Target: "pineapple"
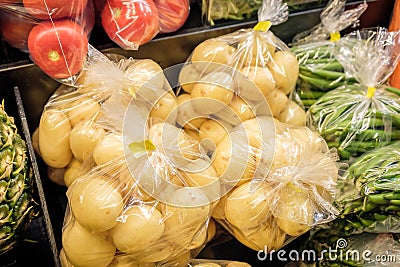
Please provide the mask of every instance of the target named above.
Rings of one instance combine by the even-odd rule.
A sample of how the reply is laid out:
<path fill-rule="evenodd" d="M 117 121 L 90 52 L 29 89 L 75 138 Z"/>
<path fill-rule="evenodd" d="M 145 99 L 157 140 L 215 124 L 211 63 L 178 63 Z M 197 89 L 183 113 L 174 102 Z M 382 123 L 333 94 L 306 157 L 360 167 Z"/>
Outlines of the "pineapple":
<path fill-rule="evenodd" d="M 32 172 L 28 160 L 25 143 L 17 132 L 16 126 L 12 117 L 8 116 L 4 109 L 4 102 L 0 106 L 0 254 L 4 253 L 12 248 L 15 244 L 17 240 L 23 233 L 26 229 L 34 213 L 34 202 L 32 198 L 33 185 Z"/>

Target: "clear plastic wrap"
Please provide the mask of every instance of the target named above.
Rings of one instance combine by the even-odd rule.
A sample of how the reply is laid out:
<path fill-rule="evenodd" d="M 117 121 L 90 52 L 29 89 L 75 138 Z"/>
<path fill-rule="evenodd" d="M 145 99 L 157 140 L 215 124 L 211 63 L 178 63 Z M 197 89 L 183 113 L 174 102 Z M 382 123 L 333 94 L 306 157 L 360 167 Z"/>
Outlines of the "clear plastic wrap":
<path fill-rule="evenodd" d="M 343 177 L 343 181 L 338 182 L 338 196 L 334 203 L 341 212 L 340 218 L 328 225 L 332 232 L 342 235 L 358 234 L 363 232 L 378 233 L 399 233 L 400 229 L 399 226 L 400 218 L 399 213 L 400 209 L 399 190 L 399 183 L 398 176 L 400 172 L 400 143 L 397 142 L 390 145 L 372 150 L 364 154 L 354 161 L 350 166 Z"/>
<path fill-rule="evenodd" d="M 243 169 L 240 179 L 234 181 L 235 187 L 221 198 L 212 214 L 213 218 L 223 226 L 243 244 L 254 250 L 270 251 L 279 249 L 316 225 L 332 221 L 339 213 L 333 205 L 336 189 L 336 181 L 338 177 L 338 171 L 337 156 L 333 151 L 329 151 L 325 141 L 317 134 L 305 127 L 297 127 L 275 122 L 276 134 L 270 132 L 270 128 L 273 123 L 273 118 L 258 118 L 262 132 L 254 131 L 255 119 L 246 121 L 235 129 L 220 142 L 216 148 L 213 165 L 222 180 L 227 174 L 229 178 Z M 232 139 L 234 154 L 229 159 L 225 143 L 226 139 Z M 249 145 L 244 145 L 236 141 L 246 139 L 243 129 L 252 129 L 249 138 Z M 223 163 L 228 160 L 234 161 L 233 167 L 227 168 Z M 242 158 L 246 151 L 251 151 L 249 158 Z"/>
<path fill-rule="evenodd" d="M 111 40 L 117 44 L 122 48 L 128 50 L 137 50 L 139 46 L 150 41 L 152 39 L 158 34 L 160 30 L 159 15 L 158 10 L 153 0 L 107 0 L 104 6 L 101 14 L 102 20 L 101 20 L 103 28 Z"/>
<path fill-rule="evenodd" d="M 400 109 L 399 90 L 385 85 L 389 76 L 393 71 L 399 59 L 400 52 L 399 45 L 399 32 L 389 32 L 383 28 L 367 29 L 354 32 L 340 39 L 334 47 L 335 58 L 342 64 L 346 73 L 355 78 L 358 83 L 350 85 L 344 85 L 327 93 L 320 98 L 308 109 L 308 124 L 322 135 L 327 140 L 329 147 L 337 147 L 342 159 L 350 159 L 376 147 L 383 146 L 399 139 L 396 132 L 399 125 L 399 114 Z"/>
<path fill-rule="evenodd" d="M 352 84 L 357 81 L 345 75 L 343 67 L 334 57 L 334 50 L 335 42 L 339 40 L 340 36 L 340 32 L 350 26 L 358 23 L 359 18 L 367 8 L 367 3 L 363 3 L 352 9 L 345 10 L 345 0 L 332 0 L 327 6 L 320 15 L 321 19 L 321 23 L 306 31 L 298 34 L 293 38 L 292 49 L 299 62 L 300 73 L 296 88 L 296 93 L 305 107 L 308 108 L 317 101 L 318 98 L 325 94 L 325 92 L 339 87 L 345 84 Z"/>
<path fill-rule="evenodd" d="M 92 0 L 79 1 L 75 0 L 66 2 L 59 1 L 25 0 L 23 1 L 0 1 L 0 10 L 1 24 L 0 31 L 4 39 L 12 46 L 29 53 L 30 57 L 45 73 L 54 78 L 59 79 L 65 79 L 77 74 L 83 67 L 87 56 L 88 48 L 88 40 L 95 21 L 94 7 Z"/>
<path fill-rule="evenodd" d="M 151 78 L 162 72 L 161 66 L 149 59 L 138 60 L 128 59 L 122 59 L 115 62 L 110 61 L 107 57 L 94 49 L 91 49 L 90 59 L 85 69 L 78 78 L 75 86 L 62 85 L 50 98 L 46 104 L 42 113 L 35 139 L 37 144 L 37 152 L 49 167 L 49 177 L 55 182 L 69 186 L 78 175 L 81 164 L 90 156 L 94 158 L 95 164 L 102 164 L 115 157 L 123 154 L 122 143 L 122 133 L 115 130 L 121 128 L 124 113 L 133 93 Z M 114 107 L 116 102 L 118 108 L 110 110 L 109 105 Z M 163 84 L 159 84 L 159 89 L 162 90 Z"/>
<path fill-rule="evenodd" d="M 181 0 L 177 1 L 165 0 L 154 0 L 155 3 L 158 10 L 160 29 L 161 27 L 160 33 L 167 33 L 174 32 L 181 28 L 186 21 L 189 15 L 190 9 L 190 4 L 189 0 Z"/>
<path fill-rule="evenodd" d="M 262 115 L 272 115 L 282 121 L 297 125 L 305 125 L 305 111 L 287 97 L 294 90 L 298 75 L 298 62 L 287 46 L 269 30 L 270 24 L 279 23 L 287 19 L 287 6 L 278 1 L 264 1 L 259 13 L 260 22 L 252 29 L 242 29 L 232 33 L 207 40 L 201 43 L 195 48 L 180 72 L 179 80 L 182 90 L 179 92 L 195 101 L 194 106 L 194 111 L 201 115 L 207 114 L 221 119 L 234 126 L 243 120 Z M 212 83 L 219 83 L 230 90 L 224 90 L 212 87 Z M 233 109 L 239 117 L 233 118 L 226 115 Z M 224 103 L 219 105 L 213 101 Z"/>

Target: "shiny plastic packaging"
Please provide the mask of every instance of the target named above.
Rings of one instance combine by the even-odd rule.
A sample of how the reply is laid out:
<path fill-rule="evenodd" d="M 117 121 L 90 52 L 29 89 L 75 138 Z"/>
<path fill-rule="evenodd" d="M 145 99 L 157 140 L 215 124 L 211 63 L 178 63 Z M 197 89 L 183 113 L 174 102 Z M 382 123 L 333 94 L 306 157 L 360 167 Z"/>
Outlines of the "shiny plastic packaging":
<path fill-rule="evenodd" d="M 340 38 L 340 31 L 358 23 L 359 18 L 367 8 L 367 3 L 363 3 L 352 9 L 345 10 L 346 1 L 342 0 L 332 0 L 321 13 L 321 23 L 306 31 L 298 34 L 294 37 L 291 49 L 294 53 L 299 61 L 300 71 L 295 93 L 298 95 L 305 108 L 309 108 L 319 97 L 323 96 L 326 92 L 346 84 L 352 84 L 356 82 L 355 80 L 345 74 L 343 67 L 335 58 L 333 52 L 335 44 Z"/>
<path fill-rule="evenodd" d="M 66 79 L 79 73 L 83 67 L 87 56 L 88 46 L 88 39 L 95 22 L 94 6 L 92 0 L 76 0 L 65 2 L 59 1 L 25 0 L 23 1 L 0 1 L 0 31 L 4 40 L 12 46 L 30 54 L 30 58 L 48 75 L 56 79 Z"/>
<path fill-rule="evenodd" d="M 194 100 L 194 111 L 201 115 L 207 115 L 220 118 L 230 125 L 235 126 L 241 121 L 263 115 L 272 115 L 281 121 L 296 125 L 305 125 L 305 111 L 287 97 L 294 90 L 298 75 L 298 63 L 296 58 L 286 45 L 269 30 L 269 26 L 281 23 L 287 19 L 288 13 L 287 6 L 280 1 L 271 1 L 264 1 L 259 11 L 259 23 L 252 29 L 242 29 L 232 33 L 204 41 L 195 48 L 182 69 L 179 78 L 181 89 L 180 94 Z M 234 118 L 227 116 L 233 109 L 239 117 Z M 216 87 L 212 83 L 221 83 L 223 87 Z M 195 123 L 192 128 L 199 129 Z"/>
<path fill-rule="evenodd" d="M 340 39 L 334 47 L 334 56 L 343 66 L 346 74 L 352 75 L 358 83 L 350 85 L 344 85 L 327 93 L 320 98 L 308 109 L 308 122 L 310 126 L 321 134 L 327 140 L 329 147 L 337 147 L 342 159 L 349 159 L 357 156 L 376 147 L 384 146 L 399 139 L 396 134 L 399 127 L 400 118 L 398 113 L 400 109 L 399 90 L 386 85 L 387 79 L 393 71 L 399 59 L 400 52 L 399 45 L 399 32 L 389 32 L 383 28 L 361 30 L 354 32 Z"/>

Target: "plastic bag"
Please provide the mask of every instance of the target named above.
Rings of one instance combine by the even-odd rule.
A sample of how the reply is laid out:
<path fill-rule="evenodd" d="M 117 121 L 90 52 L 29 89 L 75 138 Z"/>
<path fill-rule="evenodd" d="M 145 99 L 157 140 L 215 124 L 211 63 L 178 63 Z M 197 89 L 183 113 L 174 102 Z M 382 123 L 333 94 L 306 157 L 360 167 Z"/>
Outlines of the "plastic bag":
<path fill-rule="evenodd" d="M 0 1 L 1 26 L 0 31 L 3 37 L 10 45 L 30 54 L 30 58 L 48 75 L 57 79 L 66 79 L 78 73 L 83 67 L 87 55 L 88 47 L 88 39 L 95 22 L 94 6 L 92 0 L 79 1 L 75 0 L 65 3 L 61 1 L 55 1 L 47 2 L 40 0 L 26 0 L 22 1 Z"/>
<path fill-rule="evenodd" d="M 399 44 L 399 32 L 388 32 L 383 28 L 367 29 L 351 33 L 337 42 L 334 49 L 335 57 L 343 66 L 345 71 L 355 78 L 359 84 L 345 85 L 327 93 L 308 109 L 308 124 L 327 140 L 329 147 L 337 147 L 342 159 L 350 159 L 376 147 L 383 146 L 398 139 L 396 135 L 399 119 L 398 113 L 400 109 L 399 90 L 384 85 L 398 62 L 400 53 Z"/>
<path fill-rule="evenodd" d="M 314 259 L 303 259 L 304 262 L 309 262 L 314 261 L 314 264 L 306 264 L 300 266 L 337 266 L 340 264 L 347 266 L 398 266 L 398 257 L 400 250 L 400 244 L 397 235 L 383 233 L 381 234 L 370 234 L 366 233 L 358 235 L 353 235 L 345 238 L 340 236 L 330 234 L 328 231 L 321 230 L 312 234 L 310 237 L 302 247 L 306 251 L 314 251 L 315 255 Z"/>
<path fill-rule="evenodd" d="M 160 33 L 167 33 L 174 32 L 181 28 L 186 21 L 189 15 L 190 7 L 189 0 L 181 0 L 177 1 L 165 0 L 154 0 L 156 6 L 158 10 L 160 29 Z"/>
<path fill-rule="evenodd" d="M 128 50 L 137 50 L 139 46 L 148 42 L 158 34 L 160 30 L 159 17 L 158 10 L 153 0 L 107 0 L 104 6 L 101 14 L 102 18 L 102 25 L 104 30 L 112 41 L 119 45 L 122 48 Z"/>
<path fill-rule="evenodd" d="M 315 103 L 318 98 L 325 94 L 325 92 L 339 87 L 345 84 L 351 84 L 357 82 L 345 75 L 343 67 L 335 58 L 333 53 L 335 42 L 339 40 L 341 31 L 346 28 L 357 23 L 359 18 L 367 8 L 367 3 L 362 3 L 353 9 L 345 10 L 345 5 L 346 1 L 340 0 L 333 0 L 327 6 L 320 15 L 321 19 L 321 23 L 306 31 L 298 34 L 293 38 L 292 49 L 299 62 L 300 68 L 299 77 L 296 88 L 296 93 L 305 107 L 308 108 Z M 327 40 L 330 36 L 330 41 Z"/>
<path fill-rule="evenodd" d="M 298 62 L 287 46 L 268 29 L 271 24 L 280 23 L 287 18 L 287 6 L 278 1 L 264 1 L 259 13 L 260 22 L 252 29 L 242 29 L 232 33 L 204 41 L 195 48 L 180 72 L 179 81 L 183 92 L 188 93 L 187 97 L 193 100 L 194 110 L 197 114 L 220 118 L 228 124 L 235 126 L 241 121 L 263 115 L 272 115 L 284 122 L 299 125 L 305 125 L 305 111 L 287 97 L 294 89 L 298 75 Z M 213 83 L 222 84 L 222 88 L 212 86 Z M 234 110 L 235 116 L 229 116 Z"/>
<path fill-rule="evenodd" d="M 342 235 L 358 234 L 363 232 L 378 233 L 397 233 L 400 231 L 399 226 L 400 218 L 398 212 L 400 210 L 399 206 L 398 181 L 397 177 L 400 170 L 399 162 L 400 158 L 399 141 L 390 145 L 372 150 L 364 154 L 354 161 L 350 166 L 343 177 L 343 181 L 338 181 L 338 189 L 340 193 L 335 201 L 335 204 L 341 213 L 340 219 L 334 221 L 328 225 L 332 232 Z"/>
<path fill-rule="evenodd" d="M 243 244 L 254 250 L 263 250 L 267 253 L 272 250 L 279 249 L 316 225 L 328 222 L 334 219 L 339 213 L 333 205 L 338 174 L 337 158 L 334 152 L 330 152 L 324 140 L 317 134 L 305 127 L 296 127 L 276 122 L 276 134 L 271 130 L 273 118 L 258 118 L 261 131 L 256 131 L 254 126 L 255 120 L 246 121 L 235 129 L 219 143 L 215 152 L 213 165 L 221 179 L 231 180 L 234 173 L 241 173 L 240 180 L 230 181 L 236 184 L 234 188 L 221 198 L 212 214 L 215 219 Z M 224 162 L 228 159 L 225 139 L 231 139 L 234 152 L 231 156 L 232 165 L 221 174 L 221 169 L 224 170 Z M 244 145 L 236 141 L 246 139 L 243 129 L 252 129 L 249 138 L 249 145 Z M 244 157 L 249 150 L 250 157 Z"/>
<path fill-rule="evenodd" d="M 115 63 L 111 61 L 104 55 L 92 48 L 86 68 L 78 78 L 75 86 L 62 85 L 50 98 L 46 104 L 40 120 L 37 135 L 37 152 L 49 167 L 50 178 L 60 184 L 70 185 L 78 175 L 81 164 L 91 155 L 96 164 L 102 164 L 123 153 L 122 144 L 122 133 L 117 130 L 122 128 L 123 116 L 131 98 L 135 91 L 154 76 L 161 82 L 151 84 L 163 91 L 163 79 L 161 66 L 149 59 L 138 60 L 128 59 L 122 59 Z M 116 102 L 118 109 L 110 109 L 109 106 L 115 107 Z"/>

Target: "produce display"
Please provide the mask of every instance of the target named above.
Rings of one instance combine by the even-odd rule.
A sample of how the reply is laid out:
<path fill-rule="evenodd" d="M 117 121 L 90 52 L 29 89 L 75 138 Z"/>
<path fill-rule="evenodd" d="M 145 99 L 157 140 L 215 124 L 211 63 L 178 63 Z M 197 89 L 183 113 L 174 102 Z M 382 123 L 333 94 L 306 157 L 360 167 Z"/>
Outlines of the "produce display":
<path fill-rule="evenodd" d="M 339 40 L 340 36 L 340 31 L 358 22 L 359 18 L 367 8 L 367 3 L 363 3 L 352 9 L 345 9 L 346 0 L 335 0 L 328 3 L 327 7 L 320 13 L 321 23 L 306 31 L 298 34 L 294 36 L 291 49 L 296 56 L 299 62 L 299 77 L 295 92 L 299 97 L 306 110 L 328 91 L 342 86 L 348 84 L 352 84 L 358 82 L 353 78 L 347 76 L 343 67 L 335 58 L 334 53 L 335 42 Z"/>
<path fill-rule="evenodd" d="M 345 85 L 327 93 L 317 100 L 308 110 L 309 119 L 308 121 L 311 128 L 319 132 L 326 140 L 331 148 L 337 148 L 342 159 L 348 160 L 374 148 L 386 145 L 399 139 L 396 133 L 399 126 L 399 116 L 400 106 L 399 89 L 387 87 L 385 83 L 395 67 L 399 59 L 399 52 L 396 48 L 400 39 L 398 38 L 399 32 L 389 32 L 383 28 L 369 29 L 354 32 L 340 39 L 335 46 L 335 58 L 343 65 L 346 72 L 351 74 L 357 80 L 358 84 Z"/>
<path fill-rule="evenodd" d="M 1 146 L 0 151 L 0 235 L 0 255 L 15 247 L 17 242 L 24 237 L 24 233 L 34 215 L 35 209 L 35 203 L 32 196 L 33 190 L 33 182 L 32 171 L 28 156 L 25 142 L 19 134 L 13 118 L 6 113 L 3 102 L 0 106 L 0 142 Z"/>
<path fill-rule="evenodd" d="M 95 19 L 94 8 L 92 0 L 76 0 L 67 2 L 54 0 L 50 1 L 34 0 L 26 0 L 22 1 L 0 1 L 0 12 L 1 16 L 0 31 L 4 39 L 12 46 L 29 53 L 31 59 L 48 75 L 57 79 L 66 79 L 78 74 L 84 65 L 87 56 L 88 42 L 88 38 L 94 25 Z"/>

